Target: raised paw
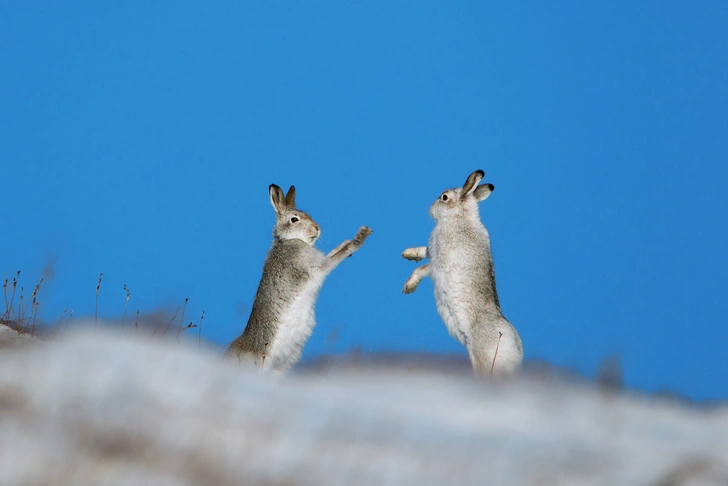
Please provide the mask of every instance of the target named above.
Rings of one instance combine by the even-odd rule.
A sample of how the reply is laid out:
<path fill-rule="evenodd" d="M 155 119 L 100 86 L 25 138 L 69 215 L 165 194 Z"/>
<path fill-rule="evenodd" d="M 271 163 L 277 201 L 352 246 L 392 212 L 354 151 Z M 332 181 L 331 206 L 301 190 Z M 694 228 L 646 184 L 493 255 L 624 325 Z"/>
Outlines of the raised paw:
<path fill-rule="evenodd" d="M 418 262 L 426 257 L 427 247 L 416 247 L 414 248 L 408 248 L 402 253 L 402 257 L 408 260 L 412 260 L 413 261 Z"/>
<path fill-rule="evenodd" d="M 417 277 L 411 276 L 405 284 L 403 289 L 403 293 L 408 294 L 410 294 L 414 292 L 417 288 L 419 284 L 419 280 L 415 278 Z"/>
<path fill-rule="evenodd" d="M 353 241 L 354 245 L 359 246 L 361 245 L 372 232 L 372 230 L 366 226 L 362 226 L 358 231 Z"/>

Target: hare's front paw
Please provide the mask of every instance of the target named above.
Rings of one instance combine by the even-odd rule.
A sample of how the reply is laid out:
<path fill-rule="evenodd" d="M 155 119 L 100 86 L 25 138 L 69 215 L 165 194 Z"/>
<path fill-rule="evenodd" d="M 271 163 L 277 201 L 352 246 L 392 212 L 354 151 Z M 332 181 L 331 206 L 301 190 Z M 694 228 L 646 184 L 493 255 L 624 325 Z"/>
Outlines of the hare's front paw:
<path fill-rule="evenodd" d="M 402 253 L 402 257 L 408 260 L 412 260 L 418 262 L 426 257 L 427 247 L 415 247 L 413 248 L 408 248 Z"/>
<path fill-rule="evenodd" d="M 403 291 L 405 294 L 409 294 L 415 291 L 419 284 L 422 279 L 431 275 L 431 268 L 429 263 L 415 269 L 405 284 Z"/>
<path fill-rule="evenodd" d="M 359 246 L 363 244 L 363 243 L 366 239 L 372 232 L 372 230 L 366 226 L 362 226 L 358 231 L 353 241 L 354 245 L 358 247 Z"/>
<path fill-rule="evenodd" d="M 414 292 L 417 288 L 419 284 L 420 280 L 414 275 L 412 275 L 407 281 L 404 286 L 403 291 L 403 293 L 408 294 L 410 294 Z"/>

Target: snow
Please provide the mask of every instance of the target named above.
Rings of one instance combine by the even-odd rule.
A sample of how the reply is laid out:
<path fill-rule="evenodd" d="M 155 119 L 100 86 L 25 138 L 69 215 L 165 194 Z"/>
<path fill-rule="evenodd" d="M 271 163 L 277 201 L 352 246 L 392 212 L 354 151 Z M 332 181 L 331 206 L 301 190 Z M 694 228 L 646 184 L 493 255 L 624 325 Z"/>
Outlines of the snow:
<path fill-rule="evenodd" d="M 565 484 L 657 484 L 728 485 L 728 407 L 696 406 L 633 393 L 606 390 L 567 379 L 540 380 L 531 375 L 500 383 L 483 383 L 461 374 L 352 365 L 324 372 L 299 372 L 279 381 L 244 372 L 224 362 L 218 350 L 146 336 L 87 329 L 69 333 L 57 341 L 41 341 L 18 348 L 0 349 L 0 484 L 106 484 L 110 485 L 279 484 L 301 485 L 352 484 Z"/>

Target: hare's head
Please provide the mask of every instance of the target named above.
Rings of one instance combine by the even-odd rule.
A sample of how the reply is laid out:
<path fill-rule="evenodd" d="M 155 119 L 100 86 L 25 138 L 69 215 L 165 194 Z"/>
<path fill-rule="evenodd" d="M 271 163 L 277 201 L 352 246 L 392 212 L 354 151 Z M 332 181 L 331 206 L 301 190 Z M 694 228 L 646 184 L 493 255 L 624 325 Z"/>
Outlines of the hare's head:
<path fill-rule="evenodd" d="M 291 240 L 298 239 L 312 246 L 319 237 L 321 232 L 319 225 L 306 213 L 295 208 L 295 187 L 292 185 L 286 195 L 279 186 L 272 184 L 269 188 L 270 199 L 276 214 L 277 221 L 274 230 L 274 237 L 280 240 Z"/>
<path fill-rule="evenodd" d="M 483 170 L 475 170 L 467 179 L 461 188 L 455 188 L 444 191 L 432 205 L 430 209 L 431 216 L 437 221 L 453 219 L 472 218 L 479 218 L 478 203 L 486 199 L 494 189 L 494 185 L 489 183 L 478 185 L 484 176 Z"/>

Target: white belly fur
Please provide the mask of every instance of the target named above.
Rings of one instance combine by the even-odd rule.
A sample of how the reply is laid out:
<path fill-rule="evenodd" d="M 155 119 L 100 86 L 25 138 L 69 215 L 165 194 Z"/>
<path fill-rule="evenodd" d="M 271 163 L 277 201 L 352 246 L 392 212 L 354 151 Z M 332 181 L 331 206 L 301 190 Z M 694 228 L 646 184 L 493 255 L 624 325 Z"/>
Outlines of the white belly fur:
<path fill-rule="evenodd" d="M 432 274 L 436 304 L 439 313 L 450 335 L 459 341 L 463 345 L 468 346 L 470 339 L 470 327 L 467 316 L 462 313 L 462 305 L 457 305 L 458 302 L 463 302 L 466 297 L 464 290 L 468 288 L 468 282 L 460 276 L 456 274 L 448 274 L 443 271 L 437 271 Z"/>
<path fill-rule="evenodd" d="M 323 278 L 313 277 L 288 308 L 284 310 L 281 320 L 281 324 L 277 331 L 273 342 L 268 351 L 264 369 L 272 369 L 278 371 L 286 371 L 301 358 L 303 347 L 311 335 L 315 326 L 315 305 L 317 297 L 323 283 Z"/>

